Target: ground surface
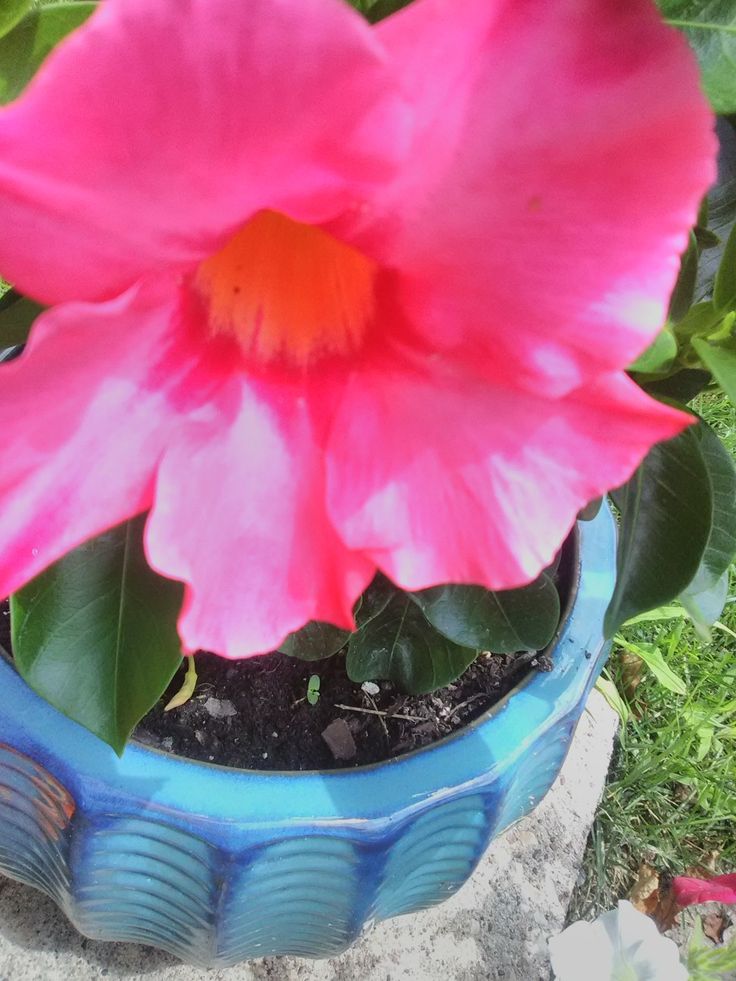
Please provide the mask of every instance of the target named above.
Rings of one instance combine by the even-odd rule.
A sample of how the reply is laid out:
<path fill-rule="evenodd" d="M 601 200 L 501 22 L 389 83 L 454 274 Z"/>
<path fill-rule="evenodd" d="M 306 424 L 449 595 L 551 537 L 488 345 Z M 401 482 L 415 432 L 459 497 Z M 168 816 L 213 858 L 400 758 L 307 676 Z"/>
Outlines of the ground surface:
<path fill-rule="evenodd" d="M 659 649 L 671 670 L 685 682 L 686 693 L 669 690 L 617 643 L 608 668 L 630 712 L 629 720 L 617 747 L 611 774 L 592 832 L 579 885 L 570 908 L 569 919 L 592 918 L 603 910 L 615 907 L 619 898 L 628 896 L 642 868 L 648 866 L 660 873 L 701 875 L 731 873 L 736 869 L 736 625 L 736 570 L 733 566 L 727 604 L 708 641 L 698 635 L 682 610 L 670 605 L 663 616 L 622 630 L 626 641 Z M 729 928 L 721 948 L 711 947 L 691 961 L 692 981 L 711 981 L 720 978 L 736 981 L 736 927 Z M 736 460 L 736 408 L 719 392 L 699 396 L 696 407 L 721 438 Z M 702 911 L 699 907 L 685 913 L 676 938 L 685 946 Z M 736 908 L 730 907 L 725 914 L 736 923 Z"/>
<path fill-rule="evenodd" d="M 311 981 L 462 981 L 547 981 L 549 974 L 546 940 L 562 928 L 570 895 L 577 878 L 588 832 L 604 785 L 617 719 L 597 693 L 593 693 L 560 778 L 537 810 L 494 842 L 468 884 L 452 899 L 434 910 L 377 924 L 354 949 L 330 961 L 315 962 L 285 958 L 260 961 L 225 970 L 204 971 L 182 965 L 168 955 L 128 944 L 104 944 L 85 940 L 69 926 L 49 899 L 26 887 L 0 877 L 0 980 L 5 981 L 90 981 L 101 978 L 144 978 L 148 981 Z"/>

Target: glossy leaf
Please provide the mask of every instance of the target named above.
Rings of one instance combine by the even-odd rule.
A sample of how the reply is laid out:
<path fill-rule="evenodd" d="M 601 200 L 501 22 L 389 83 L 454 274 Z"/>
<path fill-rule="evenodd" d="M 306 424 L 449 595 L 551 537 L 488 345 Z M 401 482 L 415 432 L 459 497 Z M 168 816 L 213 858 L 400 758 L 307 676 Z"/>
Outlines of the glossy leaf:
<path fill-rule="evenodd" d="M 714 281 L 713 302 L 716 308 L 722 310 L 731 310 L 736 302 L 736 225 L 731 230 L 723 250 L 720 263 Z"/>
<path fill-rule="evenodd" d="M 715 583 L 700 590 L 692 585 L 680 595 L 680 601 L 692 620 L 698 633 L 704 641 L 708 642 L 710 638 L 710 628 L 719 620 L 727 601 L 729 589 L 729 574 L 727 570 Z"/>
<path fill-rule="evenodd" d="M 405 595 L 396 595 L 380 614 L 374 617 L 350 638 L 346 662 L 348 676 L 355 682 L 373 681 L 383 679 L 393 681 L 401 690 L 411 694 L 420 694 L 430 692 L 449 684 L 463 673 L 476 657 L 478 651 L 455 644 L 433 629 L 422 613 L 418 605 Z"/>
<path fill-rule="evenodd" d="M 675 338 L 681 342 L 685 342 L 696 336 L 705 336 L 711 333 L 717 328 L 723 317 L 723 313 L 717 310 L 711 301 L 704 301 L 691 307 L 683 318 L 672 327 Z"/>
<path fill-rule="evenodd" d="M 708 342 L 700 338 L 693 338 L 692 343 L 694 349 L 702 361 L 720 385 L 732 403 L 736 406 L 736 350 L 709 344 Z"/>
<path fill-rule="evenodd" d="M 675 694 L 687 695 L 687 687 L 685 683 L 667 664 L 660 650 L 654 644 L 642 642 L 638 644 L 629 641 L 617 634 L 616 643 L 629 653 L 637 656 L 644 662 L 661 685 Z"/>
<path fill-rule="evenodd" d="M 383 611 L 391 600 L 398 595 L 406 595 L 401 591 L 385 576 L 379 572 L 374 578 L 359 599 L 355 608 L 355 616 L 357 624 L 361 627 Z"/>
<path fill-rule="evenodd" d="M 709 299 L 713 296 L 714 279 L 720 265 L 723 248 L 736 221 L 736 130 L 728 119 L 720 118 L 716 122 L 716 132 L 719 140 L 718 173 L 717 181 L 709 192 L 707 197 L 708 227 L 711 233 L 717 235 L 721 244 L 720 248 L 709 249 L 703 252 L 700 257 L 695 295 L 697 300 Z"/>
<path fill-rule="evenodd" d="M 671 329 L 667 326 L 662 329 L 653 342 L 636 360 L 630 367 L 630 371 L 646 374 L 653 374 L 667 371 L 672 365 L 677 354 L 678 348 L 677 343 Z"/>
<path fill-rule="evenodd" d="M 662 399 L 668 399 L 683 403 L 691 402 L 710 382 L 711 376 L 709 372 L 696 369 L 684 369 L 664 379 L 646 382 L 643 386 L 650 394 Z"/>
<path fill-rule="evenodd" d="M 715 433 L 702 422 L 695 430 L 711 487 L 712 507 L 711 528 L 706 548 L 699 567 L 691 581 L 679 597 L 681 602 L 691 617 L 698 631 L 705 640 L 709 639 L 709 629 L 720 617 L 728 595 L 728 571 L 736 553 L 736 472 L 731 456 Z"/>
<path fill-rule="evenodd" d="M 617 554 L 617 579 L 613 597 L 606 613 L 605 630 L 609 637 L 624 622 L 644 611 L 661 606 L 677 596 L 690 584 L 699 567 L 709 540 L 713 510 L 712 491 L 698 433 L 691 427 L 674 439 L 655 445 L 627 484 L 611 494 L 622 515 Z"/>
<path fill-rule="evenodd" d="M 597 680 L 595 686 L 596 690 L 601 694 L 611 708 L 617 713 L 622 724 L 626 725 L 630 715 L 630 711 L 628 706 L 620 694 L 615 684 L 604 672 Z"/>
<path fill-rule="evenodd" d="M 543 573 L 535 582 L 522 588 L 505 591 L 493 592 L 479 586 L 461 585 L 450 585 L 435 587 L 409 595 L 420 608 L 429 622 L 448 639 L 459 645 L 501 653 L 511 653 L 524 650 L 542 650 L 552 638 L 560 620 L 560 604 L 558 592 L 551 578 Z"/>
<path fill-rule="evenodd" d="M 696 226 L 693 231 L 693 233 L 701 249 L 705 250 L 715 248 L 721 244 L 721 240 L 717 234 L 706 227 Z"/>
<path fill-rule="evenodd" d="M 666 605 L 637 615 L 626 621 L 626 626 L 633 626 L 641 623 L 662 622 L 672 620 L 682 620 L 687 619 L 687 613 L 682 606 L 672 605 Z"/>
<path fill-rule="evenodd" d="M 376 0 L 369 6 L 366 15 L 370 23 L 376 23 L 407 6 L 413 0 Z"/>
<path fill-rule="evenodd" d="M 677 322 L 683 318 L 693 302 L 697 279 L 699 255 L 699 244 L 694 232 L 690 232 L 688 247 L 681 259 L 680 272 L 670 299 L 668 319 Z"/>
<path fill-rule="evenodd" d="M 671 24 L 683 30 L 687 36 L 700 64 L 702 79 L 706 93 L 715 111 L 722 114 L 736 111 L 736 74 L 733 67 L 736 62 L 736 4 L 731 0 L 658 0 L 662 13 Z"/>
<path fill-rule="evenodd" d="M 34 321 L 45 308 L 11 289 L 0 298 L 0 348 L 25 344 Z"/>
<path fill-rule="evenodd" d="M 698 443 L 710 485 L 712 506 L 710 531 L 706 547 L 698 573 L 690 585 L 695 587 L 697 591 L 713 586 L 729 568 L 736 554 L 736 469 L 731 455 L 713 430 L 702 421 L 691 431 Z"/>
<path fill-rule="evenodd" d="M 333 655 L 343 647 L 350 636 L 350 632 L 328 623 L 314 621 L 307 624 L 298 631 L 291 634 L 284 640 L 279 649 L 283 653 L 307 661 L 319 660 Z"/>
<path fill-rule="evenodd" d="M 89 2 L 57 3 L 32 10 L 23 17 L 15 27 L 0 39 L 0 104 L 8 103 L 17 97 L 31 80 L 44 60 L 55 46 L 73 30 L 81 25 L 95 9 L 97 3 Z"/>
<path fill-rule="evenodd" d="M 0 7 L 0 39 L 9 32 L 22 18 L 30 8 L 31 4 L 31 0 L 2 0 L 2 4 Z"/>
<path fill-rule="evenodd" d="M 142 543 L 143 517 L 115 528 L 72 551 L 11 598 L 12 640 L 15 663 L 27 683 L 53 706 L 94 733 L 121 753 L 134 726 L 161 696 L 182 660 L 176 622 L 184 591 L 182 585 L 155 575 L 146 563 Z"/>
<path fill-rule="evenodd" d="M 192 697 L 194 693 L 198 679 L 198 675 L 194 656 L 188 655 L 186 659 L 187 664 L 184 679 L 180 688 L 166 704 L 164 708 L 165 713 L 185 705 Z"/>

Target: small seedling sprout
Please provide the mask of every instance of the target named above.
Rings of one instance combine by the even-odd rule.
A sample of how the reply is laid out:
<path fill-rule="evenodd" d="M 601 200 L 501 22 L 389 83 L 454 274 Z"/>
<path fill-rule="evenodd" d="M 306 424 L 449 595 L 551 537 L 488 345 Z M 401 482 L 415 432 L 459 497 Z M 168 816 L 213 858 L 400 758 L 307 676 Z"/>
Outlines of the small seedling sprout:
<path fill-rule="evenodd" d="M 320 693 L 320 677 L 317 675 L 311 675 L 308 682 L 307 695 L 307 700 L 310 705 L 316 705 L 319 699 Z"/>

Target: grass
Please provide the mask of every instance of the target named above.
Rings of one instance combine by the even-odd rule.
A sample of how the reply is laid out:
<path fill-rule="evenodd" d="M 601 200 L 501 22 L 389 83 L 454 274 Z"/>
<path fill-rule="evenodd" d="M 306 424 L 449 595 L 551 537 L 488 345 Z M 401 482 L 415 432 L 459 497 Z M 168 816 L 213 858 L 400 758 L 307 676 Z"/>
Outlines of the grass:
<path fill-rule="evenodd" d="M 584 881 L 579 884 L 570 906 L 569 921 L 591 917 L 613 906 L 630 891 L 642 862 L 677 875 L 701 865 L 719 872 L 736 871 L 736 615 L 736 571 L 732 574 L 729 601 L 710 643 L 702 643 L 687 619 L 641 624 L 623 631 L 630 641 L 656 643 L 672 669 L 686 681 L 688 694 L 680 696 L 665 689 L 646 672 L 632 699 L 636 710 L 619 740 L 607 786 L 591 834 L 584 862 Z M 716 430 L 736 459 L 736 409 L 720 394 L 701 395 L 695 407 Z M 620 692 L 631 688 L 633 671 L 620 652 L 615 651 L 609 668 Z"/>

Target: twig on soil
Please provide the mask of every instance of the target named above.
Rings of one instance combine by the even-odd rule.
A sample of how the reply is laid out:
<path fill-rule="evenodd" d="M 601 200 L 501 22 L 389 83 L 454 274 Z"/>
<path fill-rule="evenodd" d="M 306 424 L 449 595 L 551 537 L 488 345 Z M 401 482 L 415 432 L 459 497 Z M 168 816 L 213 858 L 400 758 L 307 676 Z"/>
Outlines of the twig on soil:
<path fill-rule="evenodd" d="M 384 720 L 383 717 L 380 717 L 380 722 L 387 740 L 390 738 L 388 729 Z M 378 711 L 376 703 L 372 696 L 369 694 L 365 693 L 365 696 L 369 701 L 374 710 Z"/>
<path fill-rule="evenodd" d="M 414 722 L 423 722 L 428 721 L 424 718 L 415 716 L 411 716 L 398 713 L 388 713 L 390 712 L 374 709 L 370 709 L 342 704 L 334 703 L 336 708 L 347 711 L 351 711 L 361 713 Z"/>
<path fill-rule="evenodd" d="M 447 720 L 451 718 L 464 708 L 476 701 L 487 697 L 486 692 L 480 692 L 473 695 L 455 707 L 448 715 Z"/>

